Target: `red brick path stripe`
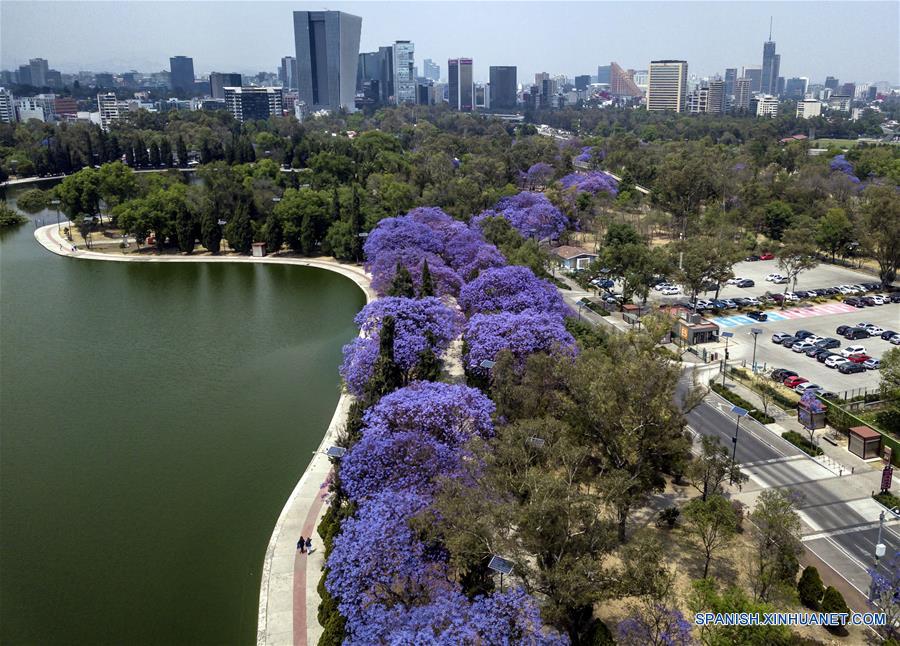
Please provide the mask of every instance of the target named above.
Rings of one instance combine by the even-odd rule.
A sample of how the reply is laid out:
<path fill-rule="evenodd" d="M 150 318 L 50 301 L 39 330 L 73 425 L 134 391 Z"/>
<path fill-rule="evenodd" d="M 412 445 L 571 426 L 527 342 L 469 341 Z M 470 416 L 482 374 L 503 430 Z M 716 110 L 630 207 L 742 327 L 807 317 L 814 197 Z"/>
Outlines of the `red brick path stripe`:
<path fill-rule="evenodd" d="M 307 565 L 307 555 L 296 549 L 295 556 L 293 578 L 293 646 L 307 646 L 306 587 Z M 303 526 L 302 535 L 307 538 L 313 534 L 315 527 L 315 521 L 324 502 L 324 492 L 320 490 L 316 494 L 315 499 L 309 510 Z M 313 537 L 314 549 L 323 549 L 318 536 Z"/>

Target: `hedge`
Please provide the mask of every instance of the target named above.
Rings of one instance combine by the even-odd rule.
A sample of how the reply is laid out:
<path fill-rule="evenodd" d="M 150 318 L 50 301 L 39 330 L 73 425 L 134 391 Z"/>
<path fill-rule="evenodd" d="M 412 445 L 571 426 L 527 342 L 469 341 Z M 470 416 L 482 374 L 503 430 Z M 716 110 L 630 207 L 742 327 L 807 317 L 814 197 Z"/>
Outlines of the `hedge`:
<path fill-rule="evenodd" d="M 782 437 L 802 450 L 806 453 L 813 456 L 818 456 L 823 454 L 822 449 L 815 445 L 810 443 L 809 440 L 800 434 L 794 431 L 789 431 L 782 433 Z"/>
<path fill-rule="evenodd" d="M 874 499 L 889 509 L 893 509 L 900 506 L 900 498 L 889 492 L 883 492 L 873 495 Z"/>
<path fill-rule="evenodd" d="M 774 418 L 757 409 L 748 401 L 744 399 L 739 395 L 722 386 L 719 382 L 711 381 L 710 388 L 715 392 L 733 404 L 749 411 L 750 416 L 762 424 L 770 424 L 775 422 Z"/>

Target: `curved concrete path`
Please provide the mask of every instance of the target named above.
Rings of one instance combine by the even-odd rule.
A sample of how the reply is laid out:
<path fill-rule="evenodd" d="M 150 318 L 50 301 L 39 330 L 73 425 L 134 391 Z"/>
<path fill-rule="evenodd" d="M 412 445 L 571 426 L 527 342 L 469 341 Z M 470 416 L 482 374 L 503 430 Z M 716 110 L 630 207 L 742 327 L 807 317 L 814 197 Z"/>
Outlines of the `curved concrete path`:
<path fill-rule="evenodd" d="M 315 531 L 322 516 L 331 468 L 330 461 L 324 453 L 342 427 L 353 398 L 344 392 L 339 400 L 330 424 L 319 446 L 281 511 L 270 539 L 264 558 L 261 577 L 257 639 L 258 646 L 294 645 L 303 646 L 317 643 L 322 630 L 316 619 L 319 597 L 317 589 L 324 560 L 320 538 Z M 307 266 L 334 271 L 351 279 L 364 293 L 368 303 L 377 298 L 364 269 L 325 258 L 312 259 L 288 257 L 149 255 L 124 254 L 76 249 L 59 234 L 56 223 L 35 229 L 35 240 L 49 251 L 58 255 L 84 259 L 129 262 L 242 262 Z M 313 538 L 313 551 L 311 555 L 301 554 L 295 545 L 300 535 Z"/>

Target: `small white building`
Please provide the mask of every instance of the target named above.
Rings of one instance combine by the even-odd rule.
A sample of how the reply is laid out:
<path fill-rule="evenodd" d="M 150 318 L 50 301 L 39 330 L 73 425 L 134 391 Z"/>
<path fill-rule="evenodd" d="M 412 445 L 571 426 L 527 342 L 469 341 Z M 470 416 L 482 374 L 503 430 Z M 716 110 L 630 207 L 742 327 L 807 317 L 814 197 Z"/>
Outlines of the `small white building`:
<path fill-rule="evenodd" d="M 797 101 L 796 116 L 798 118 L 808 118 L 820 116 L 822 104 L 820 101 L 812 99 Z"/>
<path fill-rule="evenodd" d="M 756 115 L 759 116 L 774 117 L 778 115 L 779 106 L 779 102 L 777 97 L 770 95 L 761 95 L 757 97 L 757 108 Z"/>
<path fill-rule="evenodd" d="M 577 271 L 587 269 L 593 261 L 597 259 L 597 254 L 589 251 L 580 247 L 562 245 L 552 250 L 556 258 L 559 265 L 568 270 L 573 271 Z"/>

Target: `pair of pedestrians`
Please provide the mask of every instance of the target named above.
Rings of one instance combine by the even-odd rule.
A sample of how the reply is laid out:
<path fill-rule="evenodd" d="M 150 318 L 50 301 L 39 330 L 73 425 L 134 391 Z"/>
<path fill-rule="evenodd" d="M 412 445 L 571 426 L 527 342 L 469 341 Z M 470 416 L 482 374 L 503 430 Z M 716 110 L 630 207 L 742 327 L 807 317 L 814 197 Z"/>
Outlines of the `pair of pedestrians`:
<path fill-rule="evenodd" d="M 312 544 L 311 537 L 305 538 L 301 535 L 297 543 L 297 549 L 302 553 L 312 553 Z"/>

